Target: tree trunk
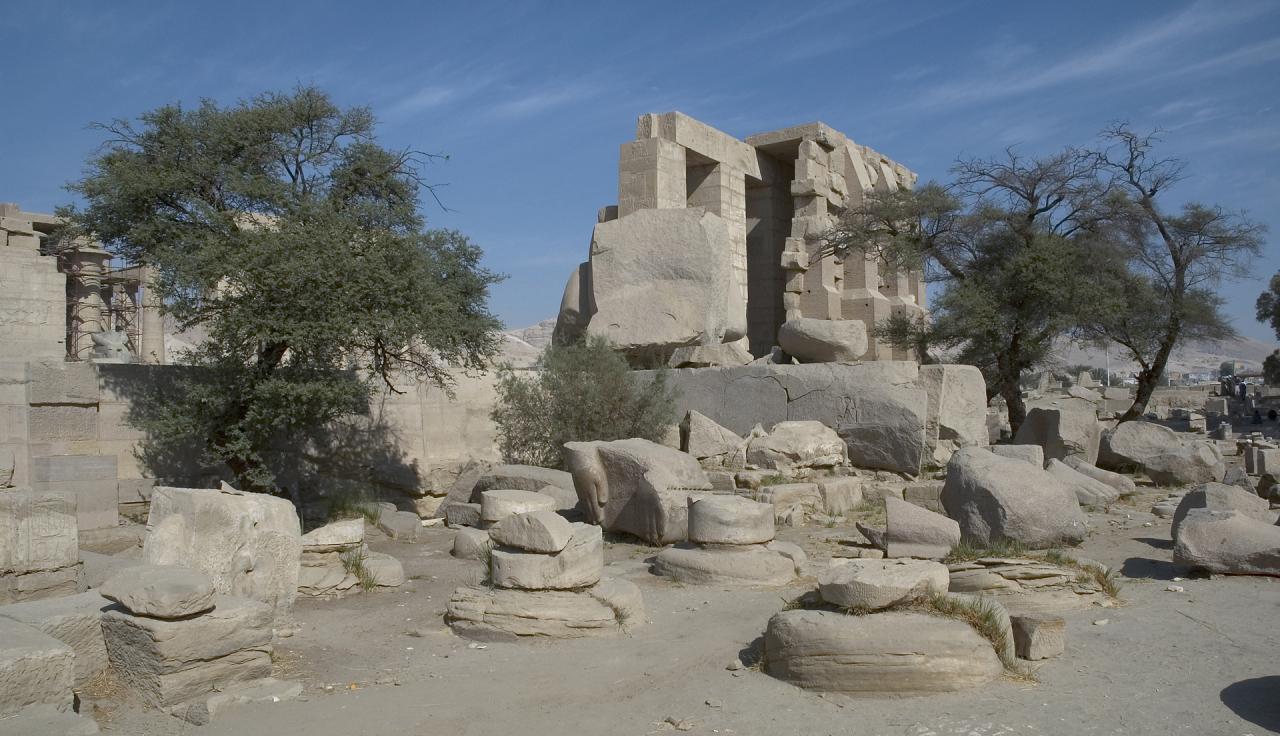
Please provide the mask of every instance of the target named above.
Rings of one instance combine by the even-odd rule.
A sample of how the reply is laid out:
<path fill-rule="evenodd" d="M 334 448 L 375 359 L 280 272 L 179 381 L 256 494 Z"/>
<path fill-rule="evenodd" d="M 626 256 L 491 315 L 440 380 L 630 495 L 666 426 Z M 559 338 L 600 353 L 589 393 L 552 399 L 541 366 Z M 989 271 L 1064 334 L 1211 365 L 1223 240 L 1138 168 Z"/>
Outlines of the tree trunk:
<path fill-rule="evenodd" d="M 1012 435 L 1015 435 L 1026 418 L 1026 408 L 1024 403 L 1019 379 L 1015 376 L 1011 380 L 1007 377 L 1001 378 L 1000 394 L 1006 402 Z"/>

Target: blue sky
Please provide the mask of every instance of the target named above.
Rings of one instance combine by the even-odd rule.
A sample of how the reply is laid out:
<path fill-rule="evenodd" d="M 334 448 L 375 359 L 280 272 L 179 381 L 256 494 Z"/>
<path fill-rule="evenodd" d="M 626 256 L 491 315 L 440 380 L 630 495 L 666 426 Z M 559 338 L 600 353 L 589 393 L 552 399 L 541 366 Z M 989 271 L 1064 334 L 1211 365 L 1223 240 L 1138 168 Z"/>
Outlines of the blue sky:
<path fill-rule="evenodd" d="M 1190 176 L 1173 194 L 1241 209 L 1270 226 L 1273 244 L 1280 236 L 1280 3 L 1268 2 L 832 2 L 795 4 L 735 2 L 512 2 L 294 3 L 4 2 L 0 17 L 0 75 L 5 89 L 0 126 L 0 198 L 42 212 L 70 200 L 63 188 L 102 139 L 87 123 L 135 115 L 164 103 L 209 97 L 224 102 L 303 82 L 323 86 L 343 105 L 366 104 L 376 111 L 383 143 L 450 155 L 427 170 L 449 211 L 425 204 L 432 225 L 462 229 L 484 247 L 490 267 L 510 277 L 493 291 L 492 307 L 513 328 L 554 315 L 568 271 L 584 257 L 597 208 L 616 200 L 617 145 L 632 138 L 639 114 L 679 109 L 738 137 L 820 119 L 931 178 L 944 177 L 955 157 L 992 155 L 1011 145 L 1031 154 L 1089 141 L 1112 119 L 1167 129 L 1165 152 L 1186 159 Z M 1280 265 L 1280 250 L 1272 244 L 1254 269 L 1256 279 L 1226 286 L 1231 316 L 1243 334 L 1273 342 L 1274 336 L 1252 318 L 1253 300 Z"/>

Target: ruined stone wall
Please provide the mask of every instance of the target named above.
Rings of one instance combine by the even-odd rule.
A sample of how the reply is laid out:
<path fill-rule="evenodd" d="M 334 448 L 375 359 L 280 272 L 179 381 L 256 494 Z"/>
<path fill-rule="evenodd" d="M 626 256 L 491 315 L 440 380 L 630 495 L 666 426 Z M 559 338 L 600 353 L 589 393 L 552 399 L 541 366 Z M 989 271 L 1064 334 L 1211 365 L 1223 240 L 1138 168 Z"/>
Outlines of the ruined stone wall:
<path fill-rule="evenodd" d="M 0 344 L 7 355 L 29 359 L 61 358 L 66 351 L 67 307 L 67 279 L 58 269 L 56 259 L 40 255 L 40 238 L 31 220 L 19 217 L 20 213 L 14 205 L 0 205 Z"/>
<path fill-rule="evenodd" d="M 41 362 L 0 362 L 0 463 L 12 457 L 14 485 L 75 492 L 78 504 L 78 520 L 81 530 L 116 526 L 119 507 L 146 502 L 159 478 L 170 484 L 206 486 L 217 481 L 217 474 L 199 468 L 197 447 L 176 457 L 154 457 L 145 452 L 144 434 L 127 423 L 130 408 L 188 367 L 64 362 L 59 359 Z M 399 387 L 404 393 L 381 392 L 372 403 L 369 414 L 333 431 L 333 444 L 323 459 L 336 477 L 315 478 L 285 469 L 283 483 L 325 484 L 329 481 L 414 495 L 448 487 L 460 466 L 469 459 L 497 460 L 495 429 L 488 416 L 495 399 L 493 376 L 459 377 L 453 399 L 434 386 L 415 383 Z M 290 453 L 303 448 L 285 446 Z"/>

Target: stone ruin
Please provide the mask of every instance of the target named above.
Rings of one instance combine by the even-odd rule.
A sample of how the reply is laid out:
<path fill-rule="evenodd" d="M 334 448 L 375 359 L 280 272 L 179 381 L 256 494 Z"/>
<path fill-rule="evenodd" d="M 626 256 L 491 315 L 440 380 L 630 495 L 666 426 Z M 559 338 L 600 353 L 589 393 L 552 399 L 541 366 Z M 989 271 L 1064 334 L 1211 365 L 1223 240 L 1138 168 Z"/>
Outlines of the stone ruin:
<path fill-rule="evenodd" d="M 606 336 L 639 365 L 733 366 L 768 357 L 777 346 L 805 361 L 910 359 L 910 352 L 867 337 L 867 327 L 895 314 L 924 315 L 925 293 L 919 272 L 884 273 L 873 256 L 854 255 L 842 262 L 823 254 L 813 237 L 827 230 L 844 210 L 857 205 L 868 192 L 912 187 L 916 174 L 820 122 L 737 139 L 678 112 L 641 115 L 635 140 L 620 146 L 618 204 L 599 211 L 588 259 L 570 274 L 554 333 L 560 342 L 585 334 Z"/>

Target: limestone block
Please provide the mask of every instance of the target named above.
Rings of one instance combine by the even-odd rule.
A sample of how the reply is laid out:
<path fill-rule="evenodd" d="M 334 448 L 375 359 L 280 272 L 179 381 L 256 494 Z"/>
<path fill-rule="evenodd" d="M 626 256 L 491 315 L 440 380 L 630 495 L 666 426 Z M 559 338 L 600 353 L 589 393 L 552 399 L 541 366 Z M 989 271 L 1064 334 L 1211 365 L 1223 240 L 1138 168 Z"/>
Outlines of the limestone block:
<path fill-rule="evenodd" d="M 36 491 L 24 488 L 0 489 L 0 574 L 21 574 L 64 569 L 78 564 L 78 535 L 74 497 L 66 493 Z M 0 602 L 8 602 L 0 597 Z"/>
<path fill-rule="evenodd" d="M 681 449 L 694 457 L 705 466 L 718 467 L 740 467 L 745 464 L 746 440 L 737 434 L 721 426 L 696 410 L 687 411 L 679 427 L 681 436 Z"/>
<path fill-rule="evenodd" d="M 761 544 L 739 545 L 714 545 L 703 547 L 690 544 L 681 544 L 664 548 L 656 556 L 653 568 L 655 574 L 683 583 L 778 586 L 791 583 L 796 578 L 796 565 L 792 559 Z"/>
<path fill-rule="evenodd" d="M 111 528 L 118 525 L 118 505 L 119 501 L 116 457 L 99 455 L 57 455 L 31 458 L 31 474 L 32 488 L 37 491 L 49 491 L 69 493 L 76 497 L 77 525 L 83 530 Z"/>
<path fill-rule="evenodd" d="M 687 539 L 687 507 L 689 496 L 711 489 L 711 483 L 695 458 L 684 452 L 642 439 L 628 439 L 608 442 L 572 442 L 565 445 L 566 465 L 572 474 L 588 520 L 608 530 L 629 533 L 655 545 Z"/>
<path fill-rule="evenodd" d="M 574 488 L 572 476 L 566 471 L 525 465 L 506 464 L 493 466 L 478 476 L 470 500 L 477 503 L 483 491 L 494 489 L 514 489 L 527 491 L 542 492 L 546 486 L 553 486 L 563 489 L 573 496 Z"/>
<path fill-rule="evenodd" d="M 541 510 L 555 511 L 556 504 L 553 498 L 535 492 L 510 489 L 494 489 L 481 492 L 481 521 L 492 523 L 497 522 L 511 515 Z"/>
<path fill-rule="evenodd" d="M 264 602 L 277 612 L 289 608 L 297 594 L 299 561 L 302 548 L 300 522 L 294 506 L 288 500 L 261 494 L 227 490 L 157 487 L 153 492 L 142 556 L 147 564 L 192 567 L 210 576 L 216 592 Z"/>
<path fill-rule="evenodd" d="M 863 610 L 879 610 L 918 598 L 946 594 L 949 583 L 949 574 L 946 565 L 926 560 L 899 560 L 851 559 L 821 572 L 818 577 L 818 589 L 823 601 L 835 606 Z"/>
<path fill-rule="evenodd" d="M 457 558 L 488 562 L 494 543 L 489 531 L 467 527 L 463 527 L 457 530 L 454 537 L 452 549 L 452 555 Z"/>
<path fill-rule="evenodd" d="M 887 556 L 893 558 L 911 557 L 929 559 L 940 559 L 946 557 L 961 540 L 960 526 L 956 521 L 906 501 L 888 496 L 885 500 L 886 512 L 886 525 L 885 548 Z"/>
<path fill-rule="evenodd" d="M 28 411 L 28 429 L 31 442 L 60 442 L 93 441 L 98 440 L 98 411 L 96 406 L 43 405 L 30 407 Z"/>
<path fill-rule="evenodd" d="M 363 543 L 365 535 L 365 522 L 363 518 L 355 518 L 336 521 L 317 528 L 301 536 L 300 542 L 304 552 L 320 552 L 337 551 L 358 546 Z"/>
<path fill-rule="evenodd" d="M 1236 511 L 1217 511 L 1206 508 L 1200 508 L 1189 511 L 1179 526 L 1173 557 L 1176 563 L 1223 574 L 1244 574 L 1280 576 L 1280 526 L 1261 521 Z"/>
<path fill-rule="evenodd" d="M 958 521 L 964 538 L 978 544 L 989 545 L 1002 539 L 1016 541 L 1033 548 L 1077 544 L 1085 537 L 1086 521 L 1073 492 L 1046 471 L 1022 461 L 998 456 L 983 448 L 970 447 L 957 451 L 948 464 L 946 479 L 941 498 L 948 516 Z"/>
<path fill-rule="evenodd" d="M 1173 540 L 1177 540 L 1179 527 L 1190 512 L 1194 509 L 1207 509 L 1215 511 L 1233 511 L 1266 524 L 1273 523 L 1275 516 L 1271 513 L 1269 502 L 1255 494 L 1235 486 L 1210 482 L 1202 485 L 1184 494 L 1178 503 L 1172 518 L 1170 533 Z"/>
<path fill-rule="evenodd" d="M 481 520 L 481 503 L 446 503 L 444 507 L 444 517 L 448 526 L 477 526 Z"/>
<path fill-rule="evenodd" d="M 575 531 L 572 524 L 554 511 L 542 510 L 509 515 L 497 522 L 489 532 L 493 540 L 497 544 L 529 552 L 548 554 L 561 552 L 569 543 Z"/>
<path fill-rule="evenodd" d="M 745 339 L 712 345 L 700 345 L 677 347 L 668 362 L 669 368 L 692 368 L 724 366 L 729 367 L 745 365 L 754 359 L 745 345 Z"/>
<path fill-rule="evenodd" d="M 13 715 L 27 707 L 35 705 L 51 705 L 60 710 L 67 710 L 72 706 L 74 674 L 74 651 L 67 645 L 33 627 L 9 618 L 0 618 L 0 719 Z"/>
<path fill-rule="evenodd" d="M 803 526 L 810 516 L 824 511 L 823 499 L 817 485 L 813 483 L 791 483 L 764 486 L 751 494 L 753 500 L 774 506 L 776 524 L 787 526 Z"/>
<path fill-rule="evenodd" d="M 621 350 L 637 358 L 658 357 L 665 363 L 678 346 L 709 345 L 739 340 L 746 335 L 746 297 L 736 282 L 731 226 L 725 219 L 700 209 L 652 209 L 637 211 L 610 222 L 597 224 L 593 235 L 591 265 L 592 297 L 596 310 L 587 327 L 589 334 L 605 336 Z"/>
<path fill-rule="evenodd" d="M 404 584 L 407 580 L 402 563 L 390 554 L 365 551 L 363 561 L 363 565 L 368 572 L 374 584 L 379 587 L 398 587 Z"/>
<path fill-rule="evenodd" d="M 851 477 L 831 477 L 819 479 L 817 483 L 823 506 L 823 512 L 831 516 L 843 516 L 859 506 L 863 503 L 864 482 L 861 478 Z"/>
<path fill-rule="evenodd" d="M 764 544 L 774 539 L 774 508 L 769 504 L 761 503 L 737 496 L 711 496 L 699 499 L 689 499 L 688 512 L 689 541 L 696 543 L 742 545 Z"/>
<path fill-rule="evenodd" d="M 112 670 L 126 685 L 157 706 L 165 708 L 181 704 L 236 684 L 271 676 L 273 608 L 265 603 L 228 596 L 217 596 L 213 610 L 191 618 L 172 620 L 135 616 L 119 608 L 108 609 L 102 616 L 103 633 Z"/>
<path fill-rule="evenodd" d="M 1025 614 L 1011 617 L 1014 642 L 1018 657 L 1027 660 L 1041 660 L 1059 656 L 1065 652 L 1065 620 L 1058 616 L 1043 614 Z"/>
<path fill-rule="evenodd" d="M 208 576 L 194 569 L 172 566 L 139 565 L 130 567 L 117 573 L 103 583 L 98 592 L 104 597 L 121 605 L 126 610 L 134 615 L 166 619 L 184 618 L 209 611 L 214 605 L 214 591 L 212 582 Z"/>
<path fill-rule="evenodd" d="M 746 454 L 748 463 L 759 467 L 776 469 L 785 473 L 790 473 L 801 468 L 830 467 L 842 465 L 847 462 L 845 445 L 838 433 L 817 421 L 805 420 L 778 422 L 766 436 L 753 438 L 749 441 Z"/>
<path fill-rule="evenodd" d="M 1106 506 L 1116 501 L 1119 497 L 1119 491 L 1113 487 L 1079 472 L 1069 465 L 1059 459 L 1050 459 L 1046 465 L 1045 470 L 1074 492 L 1078 502 L 1082 505 L 1093 506 Z"/>
<path fill-rule="evenodd" d="M 777 337 L 779 346 L 788 354 L 804 362 L 815 363 L 856 361 L 867 352 L 868 341 L 865 323 L 859 320 L 835 320 L 810 318 L 788 319 L 779 329 Z"/>
<path fill-rule="evenodd" d="M 599 526 L 577 523 L 574 527 L 572 538 L 562 551 L 552 554 L 533 553 L 495 547 L 491 553 L 491 578 L 494 585 L 503 588 L 515 588 L 527 590 L 573 589 L 591 585 L 599 581 L 604 563 L 602 534 Z"/>
<path fill-rule="evenodd" d="M 1132 479 L 1122 474 L 1105 470 L 1087 462 L 1081 456 L 1069 456 L 1063 461 L 1078 472 L 1100 482 L 1107 484 L 1117 491 L 1119 495 L 1132 494 L 1136 492 L 1136 485 Z"/>
<path fill-rule="evenodd" d="M 1051 613 L 1059 611 L 1087 608 L 1107 602 L 1109 597 L 1091 578 L 1081 577 L 1079 568 L 1055 564 L 1035 559 L 1003 558 L 983 558 L 974 561 L 949 565 L 950 575 L 950 591 L 978 595 L 993 600 L 1015 615 L 1027 613 Z"/>
<path fill-rule="evenodd" d="M 74 685 L 79 687 L 104 671 L 108 665 L 100 621 L 101 612 L 112 604 L 96 592 L 90 591 L 80 594 L 0 606 L 0 618 L 10 619 L 32 627 L 70 647 L 74 653 Z"/>
<path fill-rule="evenodd" d="M 1159 485 L 1178 485 L 1221 481 L 1225 472 L 1225 465 L 1215 445 L 1207 441 L 1184 439 L 1177 433 L 1164 426 L 1145 421 L 1130 421 L 1120 425 L 1106 434 L 1098 462 L 1101 466 L 1116 470 L 1135 467 L 1140 468 Z"/>
<path fill-rule="evenodd" d="M 986 384 L 980 370 L 974 366 L 962 365 L 922 365 L 920 369 L 919 386 L 925 390 L 928 397 L 928 413 L 926 421 L 926 436 L 936 464 L 945 465 L 954 450 L 965 446 L 988 446 L 989 440 L 986 425 Z"/>
<path fill-rule="evenodd" d="M 393 539 L 400 541 L 411 542 L 416 541 L 422 529 L 421 518 L 415 512 L 395 510 L 379 514 L 377 526 L 384 533 Z"/>
<path fill-rule="evenodd" d="M 463 586 L 454 591 L 448 604 L 446 618 L 450 626 L 460 635 L 473 639 L 514 641 L 532 638 L 577 638 L 618 635 L 624 627 L 643 622 L 643 610 L 639 590 L 630 581 L 617 580 L 610 582 L 604 581 L 583 591 L 557 590 L 532 591 L 481 586 Z"/>
<path fill-rule="evenodd" d="M 964 622 L 919 613 L 891 612 L 854 616 L 836 612 L 800 609 L 780 612 L 770 619 L 764 638 L 764 669 L 770 675 L 804 688 L 822 691 L 864 694 L 896 695 L 951 691 L 979 686 L 1001 675 L 1004 669 L 989 642 Z"/>
<path fill-rule="evenodd" d="M 27 368 L 29 372 L 28 403 L 32 405 L 55 404 L 88 405 L 96 405 L 100 400 L 97 375 L 93 364 L 86 362 L 43 361 L 27 363 Z"/>
<path fill-rule="evenodd" d="M 215 720 L 224 712 L 237 706 L 255 703 L 276 703 L 297 698 L 302 692 L 302 683 L 294 681 L 283 681 L 268 677 L 232 687 L 197 700 L 176 710 L 175 715 L 184 720 L 195 725 L 205 725 Z"/>
<path fill-rule="evenodd" d="M 1014 438 L 1015 444 L 1033 444 L 1043 447 L 1045 459 L 1063 459 L 1070 455 L 1082 455 L 1087 462 L 1094 463 L 1098 458 L 1102 427 L 1097 418 L 1097 409 L 1092 402 L 1075 398 L 1063 398 L 1043 402 L 1030 407 L 1026 418 Z"/>
<path fill-rule="evenodd" d="M 941 501 L 941 493 L 944 485 L 943 481 L 929 481 L 905 486 L 902 490 L 902 500 L 941 515 L 946 513 Z"/>

